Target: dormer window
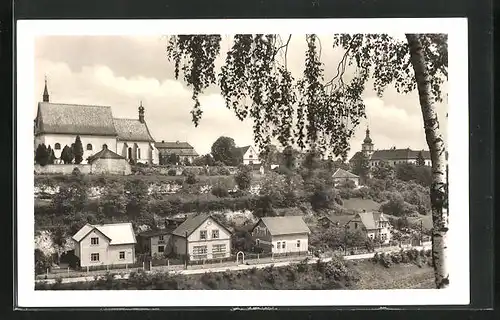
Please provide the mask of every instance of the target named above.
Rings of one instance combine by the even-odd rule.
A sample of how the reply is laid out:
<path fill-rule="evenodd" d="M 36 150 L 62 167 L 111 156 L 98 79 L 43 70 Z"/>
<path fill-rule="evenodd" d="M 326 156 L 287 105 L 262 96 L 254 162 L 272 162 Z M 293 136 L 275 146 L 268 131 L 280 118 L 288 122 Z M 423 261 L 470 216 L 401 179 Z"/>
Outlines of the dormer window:
<path fill-rule="evenodd" d="M 61 147 L 60 143 L 55 143 L 54 148 L 56 150 L 60 150 L 61 148 Z"/>
<path fill-rule="evenodd" d="M 87 144 L 86 149 L 89 151 L 93 150 L 92 144 Z"/>

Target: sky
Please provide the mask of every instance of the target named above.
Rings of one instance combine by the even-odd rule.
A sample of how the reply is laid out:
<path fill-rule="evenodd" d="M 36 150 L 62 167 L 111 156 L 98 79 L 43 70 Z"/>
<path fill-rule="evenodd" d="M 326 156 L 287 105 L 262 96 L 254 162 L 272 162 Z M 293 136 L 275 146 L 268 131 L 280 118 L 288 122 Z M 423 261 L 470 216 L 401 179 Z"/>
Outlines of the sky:
<path fill-rule="evenodd" d="M 112 106 L 114 117 L 123 118 L 137 118 L 140 100 L 145 108 L 145 118 L 155 141 L 187 141 L 201 154 L 209 153 L 212 143 L 220 136 L 232 137 L 238 147 L 253 144 L 252 121 L 248 120 L 241 121 L 226 107 L 218 89 L 212 86 L 200 97 L 201 107 L 204 112 L 199 126 L 195 127 L 191 120 L 190 112 L 193 104 L 191 89 L 180 80 L 175 80 L 172 63 L 166 57 L 166 38 L 160 35 L 146 36 L 49 36 L 37 37 L 35 45 L 35 96 L 39 100 L 33 103 L 33 117 L 36 117 L 36 102 L 41 101 L 45 75 L 47 79 L 51 102 Z M 398 148 L 427 149 L 417 91 L 401 95 L 392 88 L 387 89 L 382 98 L 377 97 L 371 87 L 367 86 L 364 95 L 367 119 L 363 119 L 351 141 L 349 157 L 359 150 L 368 125 L 375 149 Z M 287 65 L 294 76 L 299 77 L 303 70 L 306 45 L 304 35 L 294 35 L 288 48 Z M 325 62 L 325 77 L 334 75 L 341 53 L 331 49 L 332 41 L 330 35 L 321 35 L 321 60 Z M 447 141 L 446 102 L 437 105 L 442 134 Z M 226 53 L 230 45 L 230 38 L 224 35 L 220 51 Z M 219 67 L 223 61 L 223 56 L 215 62 Z"/>

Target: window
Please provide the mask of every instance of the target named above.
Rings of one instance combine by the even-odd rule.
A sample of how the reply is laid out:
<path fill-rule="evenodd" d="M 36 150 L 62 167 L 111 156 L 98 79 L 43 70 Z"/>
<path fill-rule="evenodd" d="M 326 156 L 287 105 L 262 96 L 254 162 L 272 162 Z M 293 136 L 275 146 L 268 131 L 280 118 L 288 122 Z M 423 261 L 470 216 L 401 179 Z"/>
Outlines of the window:
<path fill-rule="evenodd" d="M 256 239 L 256 245 L 259 246 L 260 244 L 260 239 Z"/>
<path fill-rule="evenodd" d="M 60 143 L 55 143 L 54 148 L 56 150 L 60 150 L 61 148 L 61 147 Z"/>
<path fill-rule="evenodd" d="M 207 246 L 194 246 L 193 248 L 193 252 L 192 257 L 195 259 L 207 259 Z"/>
<path fill-rule="evenodd" d="M 137 159 L 141 159 L 140 150 L 141 149 L 137 148 Z"/>
<path fill-rule="evenodd" d="M 89 150 L 93 150 L 92 144 L 87 144 L 86 149 Z"/>
<path fill-rule="evenodd" d="M 249 161 L 249 165 L 253 165 L 253 161 Z"/>
<path fill-rule="evenodd" d="M 91 240 L 91 245 L 98 245 L 99 243 L 99 238 L 95 237 L 92 237 Z"/>
<path fill-rule="evenodd" d="M 281 242 L 277 242 L 277 248 L 279 249 L 281 246 Z"/>
<path fill-rule="evenodd" d="M 226 245 L 224 244 L 220 244 L 216 245 L 213 245 L 212 250 L 213 253 L 219 253 L 226 252 Z"/>
<path fill-rule="evenodd" d="M 285 249 L 286 243 L 284 240 L 282 243 L 282 249 Z"/>
<path fill-rule="evenodd" d="M 359 228 L 358 227 L 358 223 L 355 223 L 354 226 L 355 229 Z"/>
<path fill-rule="evenodd" d="M 219 237 L 219 230 L 212 230 L 212 238 L 214 239 L 218 239 Z"/>
<path fill-rule="evenodd" d="M 385 233 L 381 234 L 381 239 L 382 241 L 386 241 L 387 239 L 387 235 L 388 234 Z"/>
<path fill-rule="evenodd" d="M 250 153 L 249 158 L 253 158 L 253 155 L 251 154 Z"/>
<path fill-rule="evenodd" d="M 99 260 L 99 253 L 92 253 L 91 256 L 91 262 L 98 262 Z"/>
<path fill-rule="evenodd" d="M 165 251 L 165 247 L 163 246 L 158 246 L 158 251 L 159 253 L 163 253 Z"/>
<path fill-rule="evenodd" d="M 124 260 L 125 258 L 125 251 L 120 251 L 119 254 L 119 258 L 120 260 Z"/>
<path fill-rule="evenodd" d="M 300 248 L 300 240 L 297 240 L 297 247 Z"/>
<path fill-rule="evenodd" d="M 159 235 L 159 241 L 164 241 L 164 236 L 163 235 Z"/>
<path fill-rule="evenodd" d="M 207 238 L 207 232 L 206 230 L 202 230 L 201 232 L 200 230 L 200 239 L 202 240 L 206 240 Z"/>

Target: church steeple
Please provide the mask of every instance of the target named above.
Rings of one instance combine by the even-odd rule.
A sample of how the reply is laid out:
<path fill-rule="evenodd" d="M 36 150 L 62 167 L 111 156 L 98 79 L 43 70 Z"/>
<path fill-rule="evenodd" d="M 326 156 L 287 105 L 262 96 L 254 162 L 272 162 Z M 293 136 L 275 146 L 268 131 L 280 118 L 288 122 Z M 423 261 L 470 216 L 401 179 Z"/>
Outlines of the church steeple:
<path fill-rule="evenodd" d="M 372 140 L 370 136 L 370 131 L 368 127 L 367 127 L 366 131 L 366 135 L 362 145 L 362 151 L 365 156 L 369 157 L 373 154 L 374 150 Z"/>
<path fill-rule="evenodd" d="M 43 95 L 43 102 L 48 102 L 50 101 L 49 96 L 48 90 L 47 87 L 47 78 L 45 75 L 45 83 Z"/>
<path fill-rule="evenodd" d="M 139 113 L 139 120 L 142 124 L 143 123 L 145 122 L 144 117 L 144 107 L 142 106 L 142 102 L 141 100 L 140 105 L 138 109 Z"/>

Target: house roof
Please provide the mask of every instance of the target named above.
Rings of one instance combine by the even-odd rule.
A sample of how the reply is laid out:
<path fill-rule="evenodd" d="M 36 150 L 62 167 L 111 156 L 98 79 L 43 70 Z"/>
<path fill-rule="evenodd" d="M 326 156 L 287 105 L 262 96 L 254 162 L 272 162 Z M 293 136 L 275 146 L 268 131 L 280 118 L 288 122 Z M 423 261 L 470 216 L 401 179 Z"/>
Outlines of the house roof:
<path fill-rule="evenodd" d="M 356 175 L 343 169 L 339 168 L 335 171 L 335 172 L 332 177 L 335 178 L 358 178 L 360 177 Z"/>
<path fill-rule="evenodd" d="M 175 236 L 186 237 L 190 235 L 204 222 L 209 218 L 213 220 L 220 226 L 227 230 L 230 234 L 232 232 L 224 226 L 211 215 L 204 213 L 202 213 L 197 215 L 189 217 L 172 232 Z"/>
<path fill-rule="evenodd" d="M 155 147 L 158 149 L 195 149 L 187 142 L 183 142 L 179 141 L 169 142 L 162 141 L 160 142 L 155 142 Z"/>
<path fill-rule="evenodd" d="M 242 156 L 246 153 L 251 146 L 249 145 L 247 146 L 235 148 L 239 151 L 240 151 Z"/>
<path fill-rule="evenodd" d="M 138 235 L 138 236 L 146 238 L 163 235 L 168 235 L 172 233 L 172 230 L 170 229 L 160 229 L 158 230 L 150 230 L 142 232 Z"/>
<path fill-rule="evenodd" d="M 382 221 L 388 221 L 388 220 L 382 213 L 378 212 L 363 212 L 356 214 L 356 218 L 358 215 L 360 219 L 363 224 L 367 230 L 370 230 L 377 229 L 377 222 Z M 355 219 L 350 219 L 353 220 Z"/>
<path fill-rule="evenodd" d="M 97 230 L 110 240 L 110 245 L 129 244 L 135 244 L 136 240 L 132 225 L 131 223 L 117 223 L 115 224 L 93 225 L 87 224 L 74 235 L 73 238 L 75 241 L 79 242 L 85 238 L 92 230 Z"/>
<path fill-rule="evenodd" d="M 145 122 L 141 122 L 137 119 L 126 119 L 114 118 L 113 120 L 116 131 L 118 136 L 117 139 L 123 141 L 141 141 L 154 142 L 154 141 Z"/>
<path fill-rule="evenodd" d="M 99 159 L 125 159 L 124 157 L 112 151 L 107 148 L 103 148 L 102 150 L 92 155 L 88 158 L 89 161 L 93 161 Z"/>
<path fill-rule="evenodd" d="M 412 150 L 408 148 L 406 149 L 400 149 L 378 150 L 374 151 L 373 155 L 372 155 L 370 160 L 399 160 L 416 159 L 420 151 L 425 159 L 430 161 L 430 155 L 429 151 L 424 150 L 418 151 Z"/>
<path fill-rule="evenodd" d="M 360 151 L 356 152 L 353 156 L 349 161 L 349 162 L 353 162 L 356 161 L 362 157 L 362 153 L 363 152 Z"/>
<path fill-rule="evenodd" d="M 304 221 L 301 216 L 284 216 L 280 217 L 264 217 L 259 220 L 264 223 L 271 235 L 297 234 L 300 233 L 310 233 L 310 230 L 307 225 Z"/>
<path fill-rule="evenodd" d="M 63 104 L 43 102 L 39 102 L 37 116 L 39 123 L 36 134 L 48 133 L 61 134 L 90 135 L 116 136 L 117 134 L 114 124 L 111 107 L 107 106 L 67 104 Z"/>
<path fill-rule="evenodd" d="M 345 225 L 355 217 L 354 215 L 336 215 L 330 214 L 332 215 L 326 215 L 318 218 L 318 220 L 320 220 L 327 219 L 333 223 L 338 223 L 343 226 Z"/>

